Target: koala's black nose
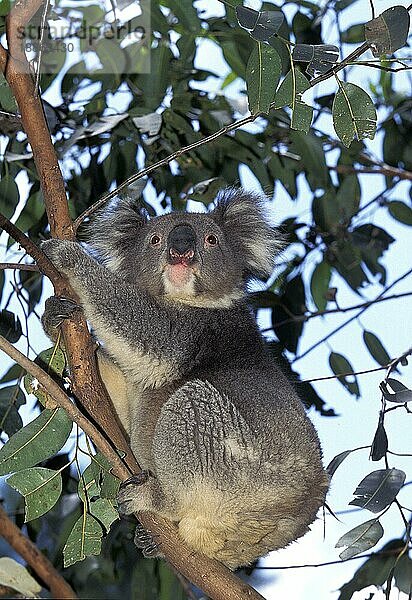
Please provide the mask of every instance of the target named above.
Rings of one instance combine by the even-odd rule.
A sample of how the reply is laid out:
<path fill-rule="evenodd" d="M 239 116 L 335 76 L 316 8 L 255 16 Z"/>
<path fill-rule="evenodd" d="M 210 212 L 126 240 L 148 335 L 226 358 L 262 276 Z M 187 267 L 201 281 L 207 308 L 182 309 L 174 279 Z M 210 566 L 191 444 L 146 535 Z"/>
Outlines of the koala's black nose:
<path fill-rule="evenodd" d="M 170 233 L 168 237 L 168 257 L 171 262 L 179 262 L 183 259 L 190 261 L 194 258 L 196 243 L 196 233 L 190 225 L 183 224 L 181 225 L 177 225 Z"/>

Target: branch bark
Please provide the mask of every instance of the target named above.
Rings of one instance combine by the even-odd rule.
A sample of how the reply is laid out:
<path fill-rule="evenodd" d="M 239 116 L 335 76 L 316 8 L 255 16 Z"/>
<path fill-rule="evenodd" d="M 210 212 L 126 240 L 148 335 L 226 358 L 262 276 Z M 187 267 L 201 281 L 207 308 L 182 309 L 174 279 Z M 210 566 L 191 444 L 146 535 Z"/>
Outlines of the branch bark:
<path fill-rule="evenodd" d="M 70 585 L 64 580 L 52 564 L 22 532 L 10 519 L 4 509 L 0 507 L 0 534 L 25 561 L 34 570 L 37 575 L 49 588 L 54 598 L 71 599 L 76 599 L 77 597 Z"/>

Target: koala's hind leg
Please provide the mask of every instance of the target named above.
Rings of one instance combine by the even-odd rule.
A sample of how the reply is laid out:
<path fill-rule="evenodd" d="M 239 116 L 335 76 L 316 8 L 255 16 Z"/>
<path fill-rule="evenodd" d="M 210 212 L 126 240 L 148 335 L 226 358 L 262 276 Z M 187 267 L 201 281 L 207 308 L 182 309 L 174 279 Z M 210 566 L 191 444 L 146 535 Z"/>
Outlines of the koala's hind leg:
<path fill-rule="evenodd" d="M 253 488 L 260 457 L 259 450 L 255 451 L 252 432 L 232 401 L 207 382 L 194 380 L 180 387 L 163 406 L 156 426 L 153 444 L 153 452 L 156 469 L 156 475 L 164 495 L 166 510 L 169 499 L 171 512 L 165 515 L 179 522 L 179 534 L 191 546 L 209 556 L 219 558 L 227 545 L 230 538 L 239 539 L 239 524 L 245 521 L 248 503 L 256 499 L 257 490 Z"/>

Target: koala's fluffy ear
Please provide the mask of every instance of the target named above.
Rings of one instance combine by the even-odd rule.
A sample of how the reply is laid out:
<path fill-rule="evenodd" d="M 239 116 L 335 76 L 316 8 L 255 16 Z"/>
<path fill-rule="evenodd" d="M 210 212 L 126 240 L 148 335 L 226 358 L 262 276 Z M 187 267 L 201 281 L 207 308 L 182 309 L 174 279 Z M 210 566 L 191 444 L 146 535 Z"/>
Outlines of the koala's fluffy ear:
<path fill-rule="evenodd" d="M 243 268 L 246 274 L 257 277 L 268 277 L 273 270 L 275 257 L 284 244 L 283 236 L 278 230 L 270 225 L 265 217 L 264 203 L 259 195 L 239 189 L 228 188 L 219 193 L 216 200 L 216 208 L 209 214 L 223 231 L 226 239 L 234 248 L 236 256 L 243 262 Z"/>
<path fill-rule="evenodd" d="M 148 216 L 146 211 L 138 207 L 135 200 L 128 198 L 115 198 L 108 206 L 95 213 L 87 227 L 87 243 L 96 254 L 98 258 L 108 266 L 111 270 L 117 270 L 122 264 L 126 256 L 130 256 L 130 252 L 133 247 L 141 229 L 148 221 Z"/>

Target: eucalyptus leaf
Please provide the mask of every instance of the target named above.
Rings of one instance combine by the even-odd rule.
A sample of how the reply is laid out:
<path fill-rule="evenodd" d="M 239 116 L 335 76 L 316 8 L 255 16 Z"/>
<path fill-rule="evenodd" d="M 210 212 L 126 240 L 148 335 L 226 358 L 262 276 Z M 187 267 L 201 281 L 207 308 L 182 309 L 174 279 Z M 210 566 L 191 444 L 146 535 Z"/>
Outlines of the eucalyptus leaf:
<path fill-rule="evenodd" d="M 281 61 L 279 56 L 273 48 L 262 43 L 258 43 L 256 47 L 252 52 L 246 68 L 246 78 L 248 93 L 249 108 L 252 114 L 264 113 L 268 113 L 270 108 L 281 73 Z"/>
<path fill-rule="evenodd" d="M 292 67 L 283 80 L 276 93 L 274 100 L 274 108 L 282 108 L 287 105 L 292 109 L 291 128 L 308 133 L 312 119 L 313 109 L 302 101 L 301 97 L 304 92 L 310 88 L 310 84 L 302 72 L 297 69 Z"/>
<path fill-rule="evenodd" d="M 64 563 L 65 568 L 79 561 L 84 560 L 87 556 L 100 554 L 103 535 L 103 530 L 98 520 L 89 514 L 85 513 L 77 521 L 72 529 L 65 545 L 63 549 Z"/>
<path fill-rule="evenodd" d="M 377 118 L 376 111 L 371 98 L 363 89 L 358 86 L 351 83 L 339 82 L 339 90 L 336 95 L 332 106 L 333 123 L 336 133 L 345 146 L 349 147 L 353 139 L 360 140 L 367 138 L 373 139 L 375 135 Z"/>
<path fill-rule="evenodd" d="M 402 487 L 404 483 L 406 475 L 402 470 L 393 468 L 391 469 L 382 469 L 374 471 L 365 477 L 359 484 L 354 493 L 357 497 L 348 504 L 352 505 L 359 506 L 368 510 L 374 513 L 380 512 L 391 504 Z"/>
<path fill-rule="evenodd" d="M 25 567 L 12 558 L 6 557 L 0 557 L 0 585 L 17 591 L 23 598 L 40 598 L 41 587 L 37 581 L 30 575 Z"/>
<path fill-rule="evenodd" d="M 383 54 L 391 54 L 400 48 L 404 47 L 407 41 L 410 23 L 410 18 L 408 10 L 403 6 L 398 5 L 385 10 L 382 14 L 375 18 L 365 24 L 365 39 L 370 44 L 372 52 L 375 57 L 379 57 Z"/>
<path fill-rule="evenodd" d="M 9 342 L 13 343 L 17 342 L 20 338 L 22 334 L 22 329 L 20 321 L 18 317 L 12 312 L 5 309 L 0 310 L 0 335 L 6 338 Z"/>
<path fill-rule="evenodd" d="M 336 543 L 335 547 L 339 548 L 347 545 L 347 548 L 339 555 L 342 560 L 345 560 L 364 552 L 376 545 L 383 535 L 384 531 L 382 526 L 377 519 L 372 519 L 361 524 L 352 529 L 339 538 L 338 542 Z"/>
<path fill-rule="evenodd" d="M 331 352 L 329 358 L 329 363 L 332 370 L 335 375 L 338 375 L 338 379 L 342 384 L 349 392 L 357 397 L 360 397 L 360 392 L 356 376 L 350 374 L 353 373 L 353 368 L 350 362 L 344 356 L 340 354 L 335 352 Z"/>
<path fill-rule="evenodd" d="M 310 77 L 314 77 L 317 73 L 322 74 L 326 72 L 334 66 L 339 57 L 339 48 L 333 45 L 319 44 L 321 45 L 305 44 L 296 44 L 293 48 L 292 57 L 294 61 L 305 62 L 309 63 L 306 71 Z"/>
<path fill-rule="evenodd" d="M 11 175 L 6 175 L 1 178 L 0 183 L 0 213 L 8 219 L 12 217 L 18 204 L 19 200 L 19 191 L 16 183 Z"/>
<path fill-rule="evenodd" d="M 369 331 L 364 330 L 363 334 L 363 338 L 364 342 L 368 349 L 371 355 L 375 360 L 379 364 L 383 366 L 388 365 L 391 359 L 378 337 L 373 333 Z"/>
<path fill-rule="evenodd" d="M 326 468 L 326 470 L 330 478 L 332 478 L 332 477 L 338 468 L 341 464 L 353 451 L 354 450 L 348 450 L 340 453 L 333 458 L 330 462 Z"/>
<path fill-rule="evenodd" d="M 120 518 L 118 512 L 115 508 L 113 502 L 106 498 L 98 498 L 92 501 L 91 501 L 89 506 L 91 514 L 102 524 L 107 532 L 110 530 L 112 523 Z"/>
<path fill-rule="evenodd" d="M 384 425 L 383 414 L 381 413 L 378 424 L 371 447 L 370 458 L 373 461 L 378 461 L 382 459 L 386 454 L 388 450 L 388 439 Z"/>
<path fill-rule="evenodd" d="M 48 512 L 57 502 L 62 492 L 62 480 L 60 472 L 41 467 L 34 467 L 22 470 L 14 474 L 7 479 L 8 484 L 25 497 L 25 523 L 37 518 Z"/>
<path fill-rule="evenodd" d="M 389 212 L 392 217 L 403 224 L 411 226 L 412 224 L 412 209 L 405 203 L 401 201 L 394 200 L 387 203 L 387 207 Z"/>
<path fill-rule="evenodd" d="M 318 310 L 321 311 L 325 310 L 327 303 L 327 298 L 326 294 L 329 288 L 331 276 L 331 268 L 325 259 L 317 264 L 312 274 L 310 284 L 311 294 L 314 302 Z"/>
<path fill-rule="evenodd" d="M 20 430 L 23 425 L 21 417 L 18 411 L 19 407 L 26 403 L 26 399 L 24 394 L 17 384 L 12 386 L 7 386 L 0 389 L 0 431 L 3 431 L 10 437 Z"/>
<path fill-rule="evenodd" d="M 45 409 L 38 417 L 14 434 L 4 446 L 0 450 L 0 475 L 4 475 L 30 467 L 54 455 L 60 450 L 67 440 L 70 434 L 72 427 L 72 422 L 68 417 L 63 409 L 57 408 L 53 410 Z"/>

